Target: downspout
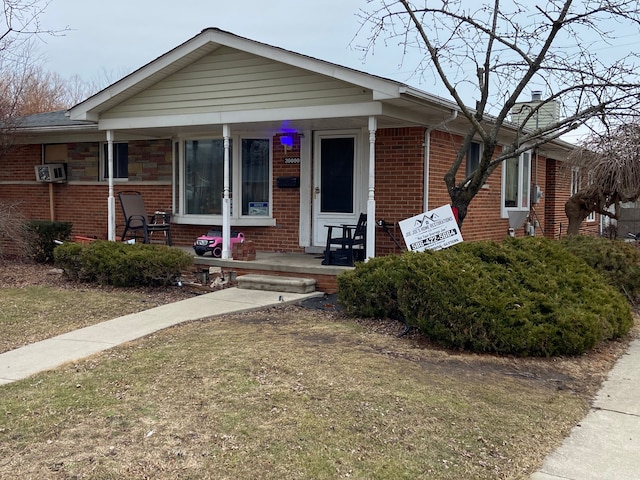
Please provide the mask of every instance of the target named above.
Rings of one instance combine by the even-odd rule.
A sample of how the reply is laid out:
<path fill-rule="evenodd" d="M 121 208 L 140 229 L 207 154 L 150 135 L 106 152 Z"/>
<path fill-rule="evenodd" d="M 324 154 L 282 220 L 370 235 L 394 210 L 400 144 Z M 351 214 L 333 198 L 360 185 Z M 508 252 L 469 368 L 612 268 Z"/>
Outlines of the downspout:
<path fill-rule="evenodd" d="M 114 134 L 113 130 L 106 130 L 108 146 L 107 150 L 108 172 L 108 241 L 115 241 L 115 200 L 114 196 L 113 161 L 113 150 Z"/>
<path fill-rule="evenodd" d="M 429 177 L 430 155 L 430 136 L 432 131 L 443 127 L 457 118 L 458 114 L 457 110 L 452 110 L 451 115 L 438 124 L 437 125 L 428 127 L 425 131 L 424 144 L 424 168 L 423 193 L 424 197 L 423 204 L 423 211 L 426 212 L 429 210 L 428 197 L 429 199 Z"/>

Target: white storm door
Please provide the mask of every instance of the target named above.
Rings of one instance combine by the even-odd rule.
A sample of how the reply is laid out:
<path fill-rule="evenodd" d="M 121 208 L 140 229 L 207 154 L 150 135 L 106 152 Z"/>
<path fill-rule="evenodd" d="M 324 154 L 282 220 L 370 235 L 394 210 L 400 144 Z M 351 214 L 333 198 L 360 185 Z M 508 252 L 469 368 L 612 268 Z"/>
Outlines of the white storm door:
<path fill-rule="evenodd" d="M 327 225 L 356 224 L 360 212 L 358 189 L 359 168 L 358 155 L 358 141 L 359 135 L 355 133 L 347 134 L 321 133 L 316 136 L 314 158 L 313 217 L 314 246 L 326 246 Z"/>

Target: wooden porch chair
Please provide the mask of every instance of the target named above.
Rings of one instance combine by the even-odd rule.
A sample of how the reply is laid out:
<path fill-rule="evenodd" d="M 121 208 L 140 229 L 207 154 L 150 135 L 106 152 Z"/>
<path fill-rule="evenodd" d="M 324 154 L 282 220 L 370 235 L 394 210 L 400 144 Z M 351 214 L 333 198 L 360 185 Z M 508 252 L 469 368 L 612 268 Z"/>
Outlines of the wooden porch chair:
<path fill-rule="evenodd" d="M 125 221 L 125 227 L 121 237 L 126 240 L 128 232 L 130 237 L 136 238 L 138 231 L 142 233 L 144 243 L 149 243 L 161 236 L 163 244 L 172 245 L 169 219 L 164 215 L 160 214 L 150 215 L 147 214 L 142 196 L 138 191 L 124 191 L 117 194 L 121 205 Z"/>
<path fill-rule="evenodd" d="M 327 237 L 324 255 L 323 265 L 342 265 L 353 266 L 356 261 L 363 261 L 366 254 L 366 236 L 367 214 L 361 213 L 356 225 L 326 225 L 327 229 Z M 338 246 L 337 250 L 332 251 L 332 246 Z M 334 236 L 334 229 L 338 232 L 338 236 Z"/>

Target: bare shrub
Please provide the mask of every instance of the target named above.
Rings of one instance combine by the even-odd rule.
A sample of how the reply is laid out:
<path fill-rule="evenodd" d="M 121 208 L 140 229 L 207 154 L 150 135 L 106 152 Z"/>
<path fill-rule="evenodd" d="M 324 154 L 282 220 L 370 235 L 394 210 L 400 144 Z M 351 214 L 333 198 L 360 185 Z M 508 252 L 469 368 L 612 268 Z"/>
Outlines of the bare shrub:
<path fill-rule="evenodd" d="M 6 255 L 10 253 L 20 256 L 24 255 L 27 250 L 28 242 L 28 232 L 27 222 L 20 210 L 18 202 L 9 203 L 0 201 L 0 261 L 2 261 Z"/>

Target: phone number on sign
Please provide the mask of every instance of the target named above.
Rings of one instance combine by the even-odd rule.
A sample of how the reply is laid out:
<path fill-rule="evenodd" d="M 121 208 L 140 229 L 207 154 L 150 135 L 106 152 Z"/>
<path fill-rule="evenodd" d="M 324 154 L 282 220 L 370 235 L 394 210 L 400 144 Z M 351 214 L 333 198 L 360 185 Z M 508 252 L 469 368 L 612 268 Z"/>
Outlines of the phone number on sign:
<path fill-rule="evenodd" d="M 435 243 L 441 242 L 458 234 L 457 229 L 450 229 L 450 230 L 442 232 L 438 234 L 428 237 L 417 242 L 411 243 L 411 250 L 415 250 L 431 245 Z"/>

